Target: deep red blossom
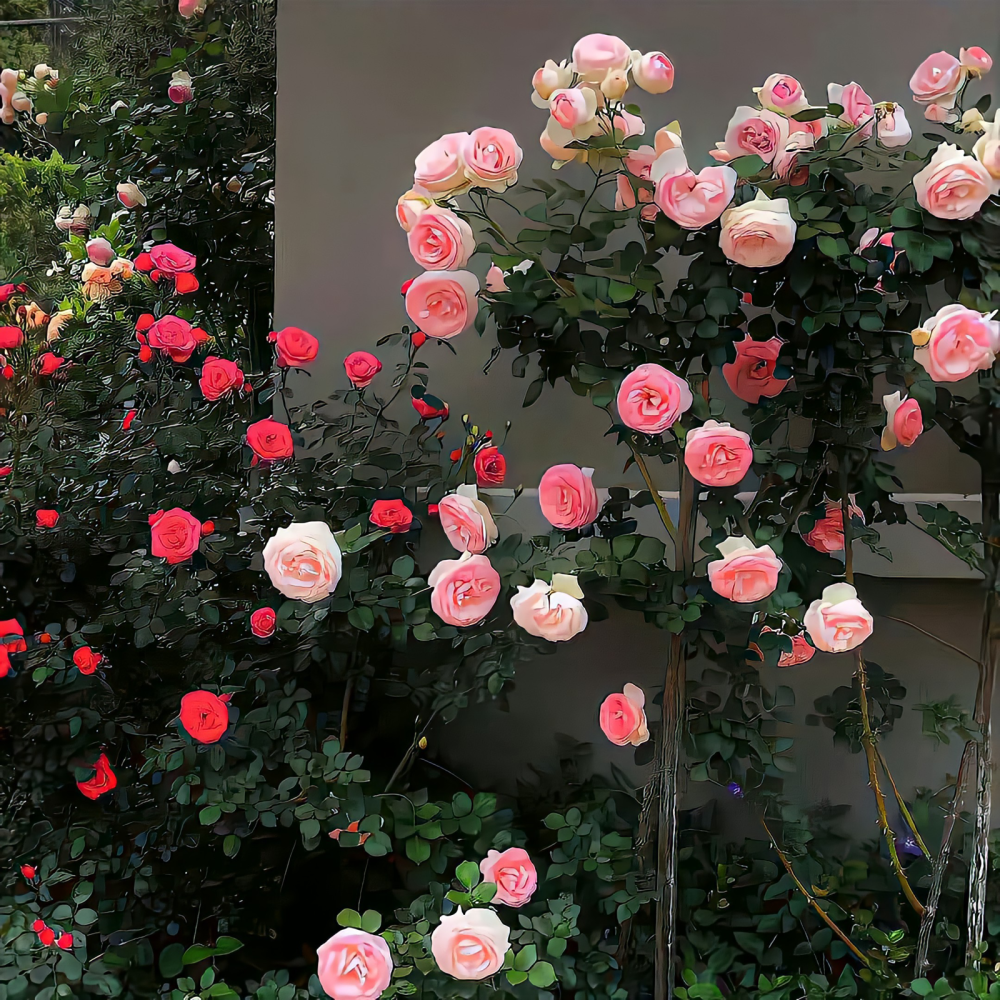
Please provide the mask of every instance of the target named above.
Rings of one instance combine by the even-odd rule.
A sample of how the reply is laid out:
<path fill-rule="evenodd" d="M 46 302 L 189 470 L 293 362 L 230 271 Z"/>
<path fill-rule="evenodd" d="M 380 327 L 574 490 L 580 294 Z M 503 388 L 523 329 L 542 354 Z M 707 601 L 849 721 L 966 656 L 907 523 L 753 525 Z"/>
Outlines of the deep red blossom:
<path fill-rule="evenodd" d="M 58 511 L 53 509 L 38 509 L 36 512 L 36 526 L 39 528 L 54 528 L 57 524 L 60 516 Z"/>
<path fill-rule="evenodd" d="M 104 658 L 101 654 L 94 652 L 88 645 L 77 649 L 73 655 L 73 662 L 78 668 L 81 674 L 88 675 L 94 674 Z"/>
<path fill-rule="evenodd" d="M 404 533 L 410 530 L 413 520 L 413 515 L 409 508 L 399 499 L 393 500 L 378 500 L 374 502 L 370 514 L 370 521 L 377 526 L 388 530 L 392 533 Z"/>
<path fill-rule="evenodd" d="M 276 616 L 274 610 L 270 607 L 264 607 L 256 610 L 251 614 L 250 621 L 250 625 L 252 633 L 259 638 L 268 638 L 274 633 L 276 625 Z"/>
<path fill-rule="evenodd" d="M 122 422 L 122 429 L 128 432 L 137 414 L 136 409 L 130 409 L 125 416 Z"/>
<path fill-rule="evenodd" d="M 89 799 L 94 800 L 111 791 L 117 786 L 117 778 L 112 769 L 106 754 L 101 753 L 94 765 L 94 776 L 84 781 L 78 781 L 77 786 L 81 793 Z"/>
<path fill-rule="evenodd" d="M 63 950 L 70 950 L 73 946 L 73 935 L 69 932 L 64 932 L 57 938 L 56 943 L 59 948 Z"/>
<path fill-rule="evenodd" d="M 218 742 L 225 733 L 229 725 L 228 696 L 219 696 L 206 690 L 188 692 L 182 697 L 179 718 L 182 727 L 195 741 L 206 744 Z"/>
<path fill-rule="evenodd" d="M 55 932 L 52 928 L 45 926 L 38 933 L 39 942 L 44 946 L 50 946 L 54 944 L 55 940 Z"/>
<path fill-rule="evenodd" d="M 20 871 L 23 877 L 29 881 L 35 879 L 37 872 L 36 868 L 31 865 L 25 864 L 20 867 Z"/>
<path fill-rule="evenodd" d="M 43 352 L 38 359 L 39 373 L 44 376 L 49 376 L 55 373 L 64 363 L 65 359 L 51 352 Z"/>
<path fill-rule="evenodd" d="M 24 341 L 24 334 L 22 330 L 19 326 L 0 326 L 0 350 L 10 350 L 21 346 Z"/>
<path fill-rule="evenodd" d="M 479 449 L 474 458 L 474 466 L 479 486 L 493 486 L 500 485 L 504 482 L 506 471 L 506 460 L 494 446 Z"/>
<path fill-rule="evenodd" d="M 411 336 L 411 341 L 414 349 L 420 348 L 427 340 L 427 336 L 421 331 L 415 331 Z"/>

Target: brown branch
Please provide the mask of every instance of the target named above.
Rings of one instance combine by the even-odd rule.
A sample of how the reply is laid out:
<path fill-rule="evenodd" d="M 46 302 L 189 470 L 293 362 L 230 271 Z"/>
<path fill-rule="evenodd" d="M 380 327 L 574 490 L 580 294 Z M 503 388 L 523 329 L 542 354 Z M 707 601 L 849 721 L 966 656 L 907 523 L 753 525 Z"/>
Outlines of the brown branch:
<path fill-rule="evenodd" d="M 918 829 L 910 811 L 899 791 L 883 754 L 878 748 L 877 755 L 884 772 L 890 783 L 899 809 L 919 848 L 927 859 L 933 858 Z"/>
<path fill-rule="evenodd" d="M 952 650 L 978 666 L 982 664 L 979 659 L 958 647 L 936 635 L 907 620 L 893 616 L 884 614 L 879 616 L 888 620 L 903 624 L 908 626 L 946 647 Z"/>
<path fill-rule="evenodd" d="M 630 436 L 629 444 L 635 463 L 639 470 L 650 493 L 664 527 L 672 541 L 676 544 L 677 536 L 677 531 L 675 527 L 661 495 L 654 485 L 646 463 L 637 446 Z"/>

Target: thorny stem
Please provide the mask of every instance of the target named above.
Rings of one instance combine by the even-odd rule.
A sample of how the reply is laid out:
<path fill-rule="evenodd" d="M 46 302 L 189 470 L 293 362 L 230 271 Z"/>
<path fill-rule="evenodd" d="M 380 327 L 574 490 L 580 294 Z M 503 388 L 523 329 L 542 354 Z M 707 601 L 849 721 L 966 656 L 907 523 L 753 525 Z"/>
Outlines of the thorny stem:
<path fill-rule="evenodd" d="M 918 829 L 915 821 L 905 801 L 899 791 L 883 754 L 880 749 L 876 751 L 883 770 L 891 785 L 899 810 L 917 845 L 926 858 L 930 859 L 932 856 Z"/>
<path fill-rule="evenodd" d="M 661 521 L 672 541 L 677 542 L 677 531 L 663 499 L 659 492 L 654 485 L 644 458 L 639 451 L 634 439 L 630 437 L 629 446 L 636 464 L 650 493 L 659 514 Z"/>

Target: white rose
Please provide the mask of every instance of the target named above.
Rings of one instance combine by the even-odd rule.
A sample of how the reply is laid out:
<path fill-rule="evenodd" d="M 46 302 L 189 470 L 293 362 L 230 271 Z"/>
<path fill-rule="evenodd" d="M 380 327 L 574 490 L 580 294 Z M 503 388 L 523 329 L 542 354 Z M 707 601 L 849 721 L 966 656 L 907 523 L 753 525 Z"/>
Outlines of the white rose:
<path fill-rule="evenodd" d="M 264 567 L 274 587 L 286 597 L 312 603 L 319 601 L 333 593 L 342 574 L 342 553 L 329 526 L 322 522 L 291 523 L 287 528 L 279 528 L 263 549 Z"/>
<path fill-rule="evenodd" d="M 825 587 L 821 598 L 812 602 L 804 617 L 804 625 L 815 647 L 827 652 L 840 652 L 852 650 L 866 640 L 873 632 L 873 618 L 858 599 L 856 589 L 848 583 L 838 583 Z"/>
<path fill-rule="evenodd" d="M 552 642 L 567 641 L 584 630 L 588 622 L 588 615 L 581 601 L 583 594 L 575 577 L 561 574 L 554 574 L 551 585 L 543 580 L 537 580 L 529 587 L 518 587 L 518 591 L 510 600 L 514 621 L 528 633 Z"/>
<path fill-rule="evenodd" d="M 794 244 L 797 225 L 790 215 L 787 199 L 771 199 L 762 191 L 758 191 L 755 200 L 726 210 L 721 217 L 722 230 L 720 238 L 720 246 L 729 259 L 744 266 L 758 268 L 773 266 L 786 259 Z"/>

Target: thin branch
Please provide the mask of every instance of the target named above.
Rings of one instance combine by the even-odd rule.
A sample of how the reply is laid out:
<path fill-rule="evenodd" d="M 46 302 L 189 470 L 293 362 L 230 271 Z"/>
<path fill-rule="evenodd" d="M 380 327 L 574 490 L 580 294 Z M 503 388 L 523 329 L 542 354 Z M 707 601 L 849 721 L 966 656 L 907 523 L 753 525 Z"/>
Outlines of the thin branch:
<path fill-rule="evenodd" d="M 899 810 L 912 834 L 916 843 L 926 858 L 931 860 L 932 856 L 918 829 L 910 811 L 899 791 L 883 754 L 879 748 L 877 752 L 878 758 L 883 770 L 891 785 Z"/>
<path fill-rule="evenodd" d="M 676 543 L 676 529 L 662 497 L 654 484 L 644 459 L 630 436 L 629 446 L 636 464 L 644 480 L 659 514 L 661 520 L 671 540 Z"/>
<path fill-rule="evenodd" d="M 978 666 L 981 666 L 981 661 L 967 652 L 936 635 L 922 628 L 907 620 L 893 616 L 884 614 L 879 617 L 906 625 L 921 633 L 962 656 Z"/>

